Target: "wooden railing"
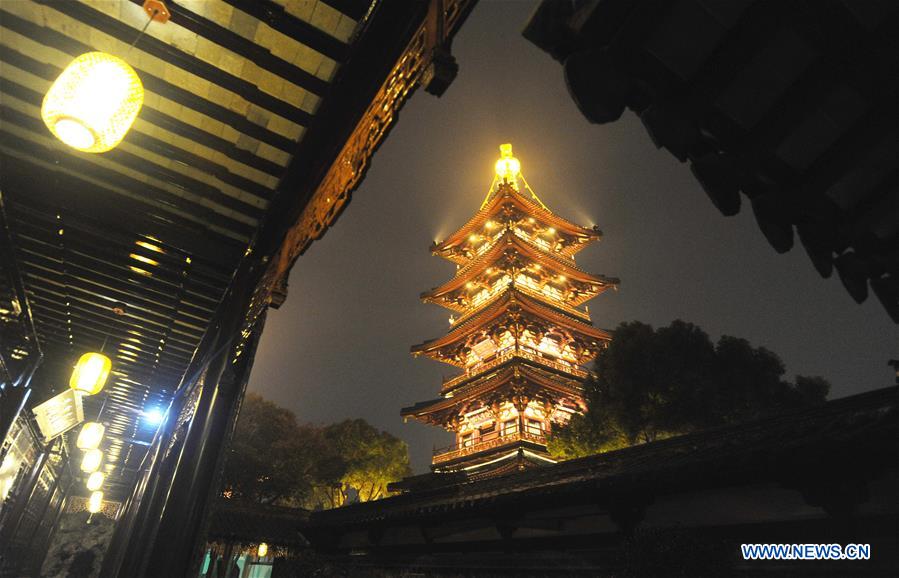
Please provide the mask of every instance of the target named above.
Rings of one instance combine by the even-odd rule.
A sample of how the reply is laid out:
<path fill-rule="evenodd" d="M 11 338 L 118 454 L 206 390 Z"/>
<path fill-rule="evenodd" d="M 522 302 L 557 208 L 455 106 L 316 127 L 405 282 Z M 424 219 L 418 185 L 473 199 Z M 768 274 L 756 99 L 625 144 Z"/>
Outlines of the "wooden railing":
<path fill-rule="evenodd" d="M 588 372 L 575 365 L 568 365 L 521 347 L 516 351 L 514 347 L 510 347 L 490 359 L 467 368 L 466 372 L 452 378 L 443 381 L 442 391 L 447 391 L 463 381 L 470 378 L 474 375 L 499 366 L 515 356 L 533 361 L 542 365 L 562 371 L 584 379 L 588 378 Z"/>
<path fill-rule="evenodd" d="M 546 437 L 544 431 L 537 427 L 526 425 L 523 431 L 519 431 L 518 424 L 504 428 L 500 431 L 496 431 L 445 447 L 434 450 L 433 464 L 437 464 L 490 449 L 505 446 L 520 441 L 527 441 L 538 444 L 546 445 Z"/>

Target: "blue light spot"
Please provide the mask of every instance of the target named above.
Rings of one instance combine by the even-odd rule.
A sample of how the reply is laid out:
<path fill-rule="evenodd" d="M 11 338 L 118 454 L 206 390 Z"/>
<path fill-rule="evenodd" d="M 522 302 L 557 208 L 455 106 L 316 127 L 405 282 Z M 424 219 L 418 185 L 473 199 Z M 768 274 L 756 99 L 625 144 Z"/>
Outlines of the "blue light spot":
<path fill-rule="evenodd" d="M 158 425 L 164 421 L 165 417 L 165 413 L 161 410 L 156 408 L 143 412 L 144 422 L 149 425 Z"/>

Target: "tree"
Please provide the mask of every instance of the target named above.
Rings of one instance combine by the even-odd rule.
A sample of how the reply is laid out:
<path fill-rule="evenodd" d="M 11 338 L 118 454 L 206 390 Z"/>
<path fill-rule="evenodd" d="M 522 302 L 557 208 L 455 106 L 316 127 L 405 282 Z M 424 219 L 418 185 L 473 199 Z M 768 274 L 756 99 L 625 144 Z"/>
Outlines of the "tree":
<path fill-rule="evenodd" d="M 573 458 L 660 439 L 705 428 L 752 419 L 778 409 L 801 407 L 824 402 L 831 385 L 824 378 L 797 376 L 795 384 L 784 380 L 785 366 L 777 355 L 763 347 L 753 348 L 747 340 L 723 335 L 714 346 L 708 335 L 696 325 L 677 320 L 657 330 L 641 322 L 624 322 L 617 328 L 609 345 L 597 358 L 594 371 L 585 383 L 586 414 L 574 416 L 567 425 L 554 427 L 549 438 L 549 451 L 559 458 Z"/>
<path fill-rule="evenodd" d="M 387 485 L 410 474 L 408 448 L 405 442 L 386 432 L 378 430 L 363 420 L 354 419 L 327 426 L 324 430 L 324 436 L 335 449 L 344 465 L 340 489 L 335 506 L 343 505 L 352 493 L 359 502 L 371 501 L 388 495 Z"/>
<path fill-rule="evenodd" d="M 330 447 L 319 428 L 299 425 L 293 412 L 277 405 L 253 393 L 248 393 L 242 406 L 224 472 L 224 492 L 226 496 L 241 500 L 266 504 L 289 505 L 300 505 L 309 497 L 322 477 L 322 470 L 327 460 Z"/>
<path fill-rule="evenodd" d="M 386 432 L 380 431 L 361 419 L 349 420 L 324 427 L 298 424 L 294 413 L 254 394 L 248 393 L 241 411 L 224 471 L 223 495 L 230 498 L 259 503 L 323 509 L 342 506 L 349 500 L 368 501 L 387 496 L 387 484 L 410 474 L 408 448 L 404 442 Z"/>

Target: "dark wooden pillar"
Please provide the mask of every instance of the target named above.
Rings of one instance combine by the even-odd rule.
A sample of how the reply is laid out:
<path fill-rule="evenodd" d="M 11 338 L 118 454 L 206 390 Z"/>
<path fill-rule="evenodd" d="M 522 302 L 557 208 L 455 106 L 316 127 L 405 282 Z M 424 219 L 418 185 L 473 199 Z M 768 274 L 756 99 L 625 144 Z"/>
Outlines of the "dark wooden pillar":
<path fill-rule="evenodd" d="M 254 288 L 262 263 L 258 261 L 237 273 L 232 288 L 223 300 L 214 323 L 204 336 L 168 416 L 166 423 L 151 445 L 138 483 L 127 501 L 101 571 L 103 577 L 183 576 L 199 570 L 200 554 L 210 498 L 219 490 L 220 474 L 246 386 L 265 316 L 253 302 Z M 245 337 L 248 320 L 254 315 L 258 315 Z"/>
<path fill-rule="evenodd" d="M 234 349 L 240 339 L 240 333 L 224 345 L 206 369 L 190 433 L 186 439 L 168 498 L 165 511 L 150 553 L 146 576 L 175 576 L 185 569 L 195 572 L 199 569 L 201 548 L 205 541 L 207 514 L 213 497 L 220 489 L 222 470 L 248 379 L 255 351 L 264 321 L 263 315 L 256 324 L 246 348 L 236 359 Z"/>
<path fill-rule="evenodd" d="M 34 489 L 49 458 L 50 448 L 45 448 L 39 455 L 23 484 L 12 491 L 16 492 L 9 510 L 0 521 L 0 556 L 5 558 L 12 553 L 6 551 L 14 545 L 23 514 L 34 493 Z"/>
<path fill-rule="evenodd" d="M 13 387 L 10 384 L 6 387 L 0 387 L 0 447 L 2 447 L 4 441 L 10 434 L 13 425 L 28 401 L 32 390 L 30 388 L 18 387 Z M 0 464 L 6 454 L 0 449 Z"/>

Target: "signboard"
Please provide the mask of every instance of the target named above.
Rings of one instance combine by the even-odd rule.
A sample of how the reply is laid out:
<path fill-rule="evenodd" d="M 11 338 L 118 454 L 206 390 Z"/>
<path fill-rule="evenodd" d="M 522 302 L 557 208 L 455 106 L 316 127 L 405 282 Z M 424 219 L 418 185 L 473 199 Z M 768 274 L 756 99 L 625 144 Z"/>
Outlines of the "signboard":
<path fill-rule="evenodd" d="M 83 393 L 72 389 L 66 389 L 65 391 L 32 409 L 45 443 L 78 425 L 84 420 L 84 416 L 82 400 Z"/>

